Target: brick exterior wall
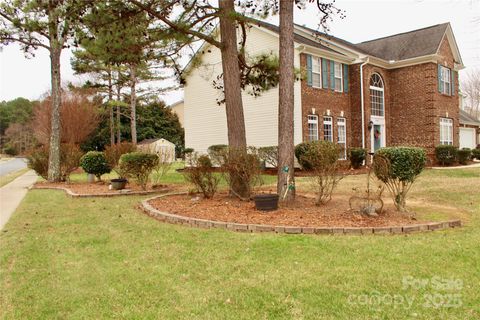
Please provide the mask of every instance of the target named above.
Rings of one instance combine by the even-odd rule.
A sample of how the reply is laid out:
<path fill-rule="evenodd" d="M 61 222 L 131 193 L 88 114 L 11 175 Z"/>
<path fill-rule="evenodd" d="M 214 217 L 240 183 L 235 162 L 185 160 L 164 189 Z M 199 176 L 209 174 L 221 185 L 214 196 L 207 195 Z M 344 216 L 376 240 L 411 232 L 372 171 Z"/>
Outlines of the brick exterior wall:
<path fill-rule="evenodd" d="M 389 70 L 368 64 L 363 67 L 365 122 L 365 143 L 367 150 L 371 151 L 370 133 L 367 128 L 371 114 L 370 93 L 369 85 L 372 74 L 377 73 L 383 78 L 384 87 L 386 146 L 413 146 L 425 148 L 428 154 L 432 160 L 435 146 L 439 144 L 440 136 L 440 117 L 452 118 L 454 131 L 453 139 L 455 147 L 459 145 L 459 137 L 458 133 L 459 119 L 458 76 L 455 80 L 455 94 L 451 96 L 444 95 L 438 92 L 437 65 L 432 62 Z M 343 111 L 343 116 L 347 121 L 347 147 L 360 147 L 362 143 L 360 81 L 360 64 L 349 65 L 349 92 L 335 92 L 329 89 L 314 88 L 307 85 L 306 80 L 302 80 L 301 89 L 303 136 L 304 141 L 308 141 L 308 131 L 307 116 L 312 113 L 313 107 L 319 117 L 319 139 L 323 139 L 323 128 L 322 117 L 329 110 L 333 120 L 334 141 L 337 141 L 337 127 L 336 120 Z M 448 41 L 445 37 L 438 51 L 441 57 L 439 63 L 453 70 L 454 60 Z M 306 68 L 306 54 L 301 54 L 301 65 Z"/>

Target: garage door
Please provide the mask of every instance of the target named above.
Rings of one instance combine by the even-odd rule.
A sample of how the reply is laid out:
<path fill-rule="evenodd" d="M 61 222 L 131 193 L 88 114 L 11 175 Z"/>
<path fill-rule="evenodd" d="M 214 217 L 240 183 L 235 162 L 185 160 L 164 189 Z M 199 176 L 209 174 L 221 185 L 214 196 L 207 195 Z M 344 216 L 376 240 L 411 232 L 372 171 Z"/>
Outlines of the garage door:
<path fill-rule="evenodd" d="M 460 148 L 470 148 L 472 149 L 476 147 L 475 134 L 475 129 L 471 128 L 460 128 Z"/>

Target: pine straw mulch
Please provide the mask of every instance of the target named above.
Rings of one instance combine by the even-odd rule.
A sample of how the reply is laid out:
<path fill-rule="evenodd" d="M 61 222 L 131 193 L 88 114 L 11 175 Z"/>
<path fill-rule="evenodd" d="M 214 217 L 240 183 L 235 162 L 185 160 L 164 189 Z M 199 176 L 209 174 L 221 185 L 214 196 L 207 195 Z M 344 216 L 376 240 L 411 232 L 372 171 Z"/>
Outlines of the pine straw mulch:
<path fill-rule="evenodd" d="M 128 194 L 127 190 L 131 190 L 128 192 L 140 192 L 147 191 L 151 192 L 156 191 L 162 192 L 163 191 L 172 191 L 176 189 L 169 185 L 160 185 L 153 187 L 149 184 L 146 190 L 143 190 L 140 185 L 133 183 L 128 183 L 123 191 L 121 190 L 109 190 L 109 182 L 105 181 L 99 181 L 94 183 L 78 182 L 73 182 L 69 183 L 65 182 L 56 183 L 44 182 L 39 182 L 34 185 L 35 188 L 39 188 L 58 187 L 70 189 L 74 193 L 82 195 L 91 194 L 97 195 L 117 193 L 120 194 Z"/>
<path fill-rule="evenodd" d="M 289 205 L 281 205 L 279 209 L 275 211 L 265 212 L 256 210 L 253 201 L 242 201 L 236 198 L 230 197 L 225 193 L 217 193 L 213 199 L 205 199 L 195 195 L 175 195 L 162 197 L 154 199 L 149 202 L 153 207 L 161 211 L 188 217 L 227 222 L 249 224 L 260 224 L 278 226 L 321 227 L 369 227 L 400 226 L 419 223 L 405 214 L 398 213 L 392 205 L 385 205 L 383 212 L 377 217 L 372 217 L 354 212 L 349 209 L 348 198 L 336 197 L 324 206 L 316 206 L 313 198 L 297 195 L 295 202 Z"/>

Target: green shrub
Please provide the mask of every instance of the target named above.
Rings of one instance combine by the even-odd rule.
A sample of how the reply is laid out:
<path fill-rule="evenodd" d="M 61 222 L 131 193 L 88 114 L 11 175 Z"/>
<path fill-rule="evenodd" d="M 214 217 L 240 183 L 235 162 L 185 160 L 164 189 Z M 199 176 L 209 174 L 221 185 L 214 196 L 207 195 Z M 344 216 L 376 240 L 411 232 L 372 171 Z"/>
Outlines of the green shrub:
<path fill-rule="evenodd" d="M 269 146 L 265 147 L 262 147 L 258 148 L 258 152 L 259 158 L 267 164 L 274 168 L 278 168 L 278 147 L 276 146 Z"/>
<path fill-rule="evenodd" d="M 224 144 L 219 144 L 217 145 L 213 145 L 209 147 L 207 151 L 213 165 L 220 166 L 224 165 L 226 153 L 228 149 L 228 146 Z"/>
<path fill-rule="evenodd" d="M 463 148 L 459 150 L 458 150 L 457 154 L 458 162 L 463 165 L 467 164 L 467 161 L 471 159 L 472 153 L 471 149 L 469 148 Z"/>
<path fill-rule="evenodd" d="M 348 157 L 351 163 L 351 167 L 355 169 L 357 169 L 361 167 L 366 158 L 366 149 L 362 148 L 351 148 L 348 153 Z"/>
<path fill-rule="evenodd" d="M 402 211 L 406 211 L 406 197 L 408 192 L 415 180 L 417 176 L 421 173 L 425 166 L 427 160 L 425 150 L 421 148 L 407 147 L 391 147 L 379 149 L 375 154 L 373 162 L 374 172 L 378 179 L 386 185 L 390 192 L 397 210 Z"/>
<path fill-rule="evenodd" d="M 313 142 L 303 142 L 295 146 L 295 151 L 294 149 L 295 156 L 302 167 L 303 169 L 308 170 L 312 169 L 309 163 L 303 161 L 305 153 L 309 150 L 309 148 Z"/>
<path fill-rule="evenodd" d="M 146 153 L 140 152 L 133 152 L 131 153 L 124 154 L 120 157 L 119 166 L 121 171 L 126 177 L 135 179 L 137 183 L 141 186 L 143 190 L 146 190 L 147 183 L 150 175 L 154 169 L 158 165 L 159 157 L 155 154 Z"/>
<path fill-rule="evenodd" d="M 313 175 L 309 178 L 312 189 L 316 196 L 316 205 L 321 205 L 326 203 L 331 200 L 333 191 L 339 182 L 344 176 L 338 172 L 340 162 L 338 161 L 339 153 L 339 146 L 329 141 L 315 141 L 306 143 L 306 146 L 302 146 L 302 152 L 298 160 L 304 168 L 306 167 L 313 171 Z"/>
<path fill-rule="evenodd" d="M 111 168 L 108 163 L 104 153 L 96 151 L 88 151 L 80 160 L 80 165 L 84 171 L 90 174 L 94 174 L 100 181 L 102 175 L 110 172 Z"/>
<path fill-rule="evenodd" d="M 330 163 L 334 163 L 338 160 L 339 154 L 339 150 L 338 146 L 328 141 L 311 141 L 309 142 L 305 142 L 298 144 L 295 148 L 295 155 L 299 163 L 303 169 L 308 170 L 312 170 L 317 164 L 314 155 L 319 153 L 321 149 L 322 150 L 328 150 L 328 154 L 322 156 L 322 161 L 326 161 Z M 336 154 L 333 154 L 335 150 Z"/>
<path fill-rule="evenodd" d="M 456 162 L 457 158 L 458 150 L 458 148 L 452 145 L 438 145 L 435 149 L 435 156 L 438 163 L 442 165 L 450 165 Z"/>
<path fill-rule="evenodd" d="M 472 151 L 472 158 L 479 160 L 480 160 L 480 149 L 478 148 L 474 149 Z"/>
<path fill-rule="evenodd" d="M 205 198 L 212 198 L 216 192 L 220 181 L 219 177 L 212 172 L 212 163 L 209 156 L 205 155 L 199 156 L 196 154 L 192 154 L 190 158 L 190 167 L 186 169 L 183 174 L 186 181 L 192 184 L 196 188 L 197 192 L 201 192 Z"/>

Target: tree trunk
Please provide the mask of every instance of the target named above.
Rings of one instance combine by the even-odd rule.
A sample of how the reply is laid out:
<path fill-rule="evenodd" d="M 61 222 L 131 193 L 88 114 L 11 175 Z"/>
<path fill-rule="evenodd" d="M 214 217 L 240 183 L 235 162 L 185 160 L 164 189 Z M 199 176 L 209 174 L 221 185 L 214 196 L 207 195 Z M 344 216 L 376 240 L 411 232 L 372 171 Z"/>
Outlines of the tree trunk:
<path fill-rule="evenodd" d="M 137 83 L 136 74 L 136 66 L 131 64 L 130 69 L 130 78 L 131 84 L 130 82 L 131 90 L 131 101 L 130 105 L 131 111 L 131 123 L 130 121 L 131 127 L 131 139 L 133 144 L 136 145 L 137 143 L 136 119 L 136 81 Z"/>
<path fill-rule="evenodd" d="M 117 143 L 121 143 L 121 114 L 120 105 L 119 103 L 116 108 L 116 116 L 117 138 Z M 120 104 L 121 101 L 121 87 L 119 83 L 117 85 L 117 100 Z M 118 75 L 118 83 L 120 80 L 120 75 Z"/>
<path fill-rule="evenodd" d="M 279 97 L 278 140 L 278 170 L 277 191 L 280 196 L 280 201 L 289 201 L 294 199 L 295 195 L 294 166 L 294 68 L 294 33 L 293 20 L 294 0 L 280 0 L 280 36 L 279 41 L 280 45 L 279 56 Z"/>
<path fill-rule="evenodd" d="M 220 18 L 220 31 L 222 47 L 221 51 L 223 74 L 225 105 L 227 122 L 228 138 L 229 147 L 236 152 L 246 150 L 246 136 L 244 116 L 240 79 L 240 71 L 238 59 L 236 24 L 234 17 L 235 12 L 234 5 L 234 0 L 219 0 Z M 248 197 L 248 186 L 238 177 L 231 177 L 231 183 L 230 187 L 234 194 L 244 197 Z"/>
<path fill-rule="evenodd" d="M 110 122 L 109 120 L 110 128 L 110 139 L 111 145 L 112 147 L 115 143 L 115 136 L 114 125 L 115 127 L 114 118 L 114 112 L 113 107 L 111 103 L 113 99 L 113 93 L 112 76 L 111 67 L 108 74 L 108 100 L 109 116 Z"/>
<path fill-rule="evenodd" d="M 61 48 L 53 48 L 50 50 L 51 70 L 51 91 L 52 97 L 51 120 L 51 126 L 49 154 L 48 173 L 48 180 L 51 182 L 57 182 L 61 180 L 60 163 L 61 122 L 60 121 L 61 95 L 61 83 L 60 64 Z"/>

